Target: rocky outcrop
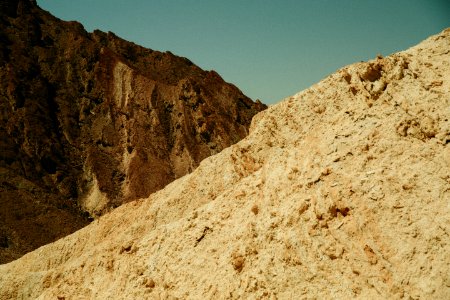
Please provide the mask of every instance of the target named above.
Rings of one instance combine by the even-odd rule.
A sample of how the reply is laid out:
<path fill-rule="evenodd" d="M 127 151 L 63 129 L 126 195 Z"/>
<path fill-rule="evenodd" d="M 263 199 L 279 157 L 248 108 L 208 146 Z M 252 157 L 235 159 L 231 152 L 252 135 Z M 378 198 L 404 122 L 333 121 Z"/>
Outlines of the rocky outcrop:
<path fill-rule="evenodd" d="M 154 299 L 257 299 L 262 298 L 285 299 L 308 298 L 329 299 L 449 299 L 450 241 L 449 237 L 450 213 L 449 203 L 450 195 L 450 102 L 450 29 L 443 32 L 404 52 L 345 67 L 312 87 L 257 115 L 253 120 L 249 136 L 240 142 L 203 161 L 194 172 L 175 181 L 147 198 L 123 205 L 74 234 L 30 253 L 16 261 L 0 267 L 0 299 L 69 299 L 74 298 L 125 299 L 131 298 Z"/>
<path fill-rule="evenodd" d="M 77 229 L 88 222 L 87 216 L 96 217 L 125 202 L 148 196 L 174 180 L 194 170 L 203 159 L 218 152 L 246 136 L 252 116 L 267 107 L 262 104 L 253 102 L 234 86 L 227 83 L 214 71 L 204 71 L 185 58 L 144 48 L 124 40 L 111 33 L 96 31 L 88 34 L 78 22 L 63 22 L 37 7 L 35 1 L 20 0 L 16 1 L 3 1 L 0 16 L 0 106 L 1 188 L 0 225 L 3 229 L 0 235 L 0 258 L 1 263 Z"/>

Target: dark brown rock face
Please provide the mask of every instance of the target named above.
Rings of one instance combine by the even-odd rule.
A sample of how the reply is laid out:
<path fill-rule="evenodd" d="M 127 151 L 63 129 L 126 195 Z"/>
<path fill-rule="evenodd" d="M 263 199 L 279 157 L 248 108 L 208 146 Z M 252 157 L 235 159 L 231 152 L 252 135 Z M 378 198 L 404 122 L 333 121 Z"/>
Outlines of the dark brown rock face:
<path fill-rule="evenodd" d="M 0 193 L 0 263 L 12 260 L 35 248 L 72 232 L 88 223 L 88 215 L 97 216 L 125 202 L 144 197 L 160 189 L 175 179 L 190 172 L 206 157 L 216 153 L 246 136 L 252 116 L 267 107 L 263 104 L 253 102 L 234 86 L 223 81 L 217 73 L 204 71 L 185 58 L 144 48 L 119 38 L 112 33 L 95 32 L 87 33 L 79 23 L 61 21 L 36 6 L 35 1 L 20 0 L 0 2 Z"/>

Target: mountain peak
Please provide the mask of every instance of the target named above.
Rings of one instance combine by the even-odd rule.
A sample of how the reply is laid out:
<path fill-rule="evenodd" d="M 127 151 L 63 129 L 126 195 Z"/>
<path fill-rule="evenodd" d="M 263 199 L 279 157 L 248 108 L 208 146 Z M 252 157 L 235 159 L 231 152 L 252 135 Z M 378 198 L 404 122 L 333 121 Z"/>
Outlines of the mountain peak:
<path fill-rule="evenodd" d="M 29 11 L 30 8 L 33 7 L 37 6 L 36 0 L 4 0 L 0 1 L 0 15 L 3 14 L 10 17 L 16 17 L 21 15 Z"/>

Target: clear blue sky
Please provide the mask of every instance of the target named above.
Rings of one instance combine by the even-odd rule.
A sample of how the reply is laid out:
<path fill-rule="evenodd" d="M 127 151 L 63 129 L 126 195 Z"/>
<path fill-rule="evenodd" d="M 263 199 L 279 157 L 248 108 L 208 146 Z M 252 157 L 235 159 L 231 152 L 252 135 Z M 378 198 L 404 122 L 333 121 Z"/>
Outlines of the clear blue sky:
<path fill-rule="evenodd" d="M 405 49 L 450 26 L 450 0 L 269 0 L 76 0 L 37 0 L 39 6 L 64 20 L 76 20 L 82 23 L 89 32 L 95 29 L 113 32 L 125 39 L 155 50 L 168 51 L 188 58 L 203 69 L 217 71 L 225 80 L 238 86 L 247 96 L 271 104 L 308 87 L 344 65 L 375 57 L 378 53 L 385 55 Z"/>

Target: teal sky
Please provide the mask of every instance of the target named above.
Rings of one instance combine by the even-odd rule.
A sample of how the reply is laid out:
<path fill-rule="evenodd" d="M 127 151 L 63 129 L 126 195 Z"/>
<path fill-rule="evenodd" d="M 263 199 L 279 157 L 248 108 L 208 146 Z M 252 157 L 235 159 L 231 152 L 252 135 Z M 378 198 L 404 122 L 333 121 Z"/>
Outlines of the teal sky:
<path fill-rule="evenodd" d="M 155 50 L 168 51 L 188 58 L 203 69 L 216 71 L 227 81 L 236 85 L 249 97 L 271 104 L 306 88 L 345 65 L 375 57 L 378 53 L 384 55 L 403 50 L 450 26 L 450 0 L 277 0 L 76 0 L 37 0 L 39 6 L 64 20 L 76 20 L 82 23 L 89 32 L 95 29 L 113 32 L 125 39 Z"/>

